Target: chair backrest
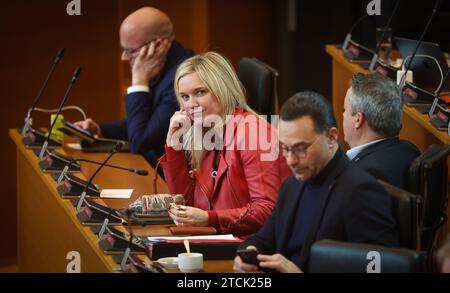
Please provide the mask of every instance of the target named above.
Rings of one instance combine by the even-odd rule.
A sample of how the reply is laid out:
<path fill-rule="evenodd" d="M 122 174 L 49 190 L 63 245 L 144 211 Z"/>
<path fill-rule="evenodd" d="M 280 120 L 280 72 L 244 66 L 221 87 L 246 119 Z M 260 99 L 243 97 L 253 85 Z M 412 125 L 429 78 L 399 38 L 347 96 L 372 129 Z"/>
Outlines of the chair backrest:
<path fill-rule="evenodd" d="M 418 251 L 400 248 L 393 248 L 376 245 L 356 243 L 343 242 L 331 240 L 320 240 L 312 245 L 308 266 L 308 272 L 313 273 L 361 273 L 374 272 L 378 269 L 380 273 L 419 273 L 426 272 L 426 253 Z M 379 260 L 378 264 L 374 264 L 377 260 Z"/>
<path fill-rule="evenodd" d="M 246 90 L 247 101 L 250 107 L 260 114 L 267 115 L 267 120 L 270 121 L 270 115 L 275 114 L 278 110 L 277 83 L 278 71 L 270 66 L 255 58 L 244 57 L 240 60 L 237 72 L 239 78 Z"/>
<path fill-rule="evenodd" d="M 422 201 L 420 196 L 411 193 L 388 183 L 382 180 L 378 180 L 378 181 L 392 198 L 393 206 L 398 228 L 400 241 L 400 247 L 412 249 L 420 249 L 419 217 L 419 213 Z"/>
<path fill-rule="evenodd" d="M 426 251 L 431 255 L 434 249 L 440 229 L 447 219 L 448 189 L 448 172 L 447 159 L 450 153 L 450 145 L 431 145 L 427 150 L 412 163 L 409 172 L 409 191 L 419 194 L 423 197 L 423 206 L 421 210 L 420 217 L 421 249 Z"/>

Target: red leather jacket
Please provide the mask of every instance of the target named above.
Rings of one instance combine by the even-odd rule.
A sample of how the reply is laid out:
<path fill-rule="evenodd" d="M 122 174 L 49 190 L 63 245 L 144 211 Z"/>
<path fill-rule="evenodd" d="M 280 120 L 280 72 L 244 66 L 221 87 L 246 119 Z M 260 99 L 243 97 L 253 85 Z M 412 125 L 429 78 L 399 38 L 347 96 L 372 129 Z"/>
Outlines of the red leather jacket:
<path fill-rule="evenodd" d="M 263 224 L 266 219 L 271 213 L 277 198 L 280 185 L 291 173 L 284 159 L 278 151 L 278 138 L 271 142 L 269 136 L 266 140 L 267 144 L 276 148 L 276 155 L 273 161 L 261 161 L 261 154 L 268 154 L 257 144 L 256 150 L 240 149 L 235 146 L 247 140 L 251 137 L 255 137 L 262 130 L 267 131 L 271 129 L 271 125 L 259 117 L 241 110 L 236 110 L 234 116 L 238 121 L 234 124 L 232 136 L 234 136 L 235 148 L 227 148 L 215 155 L 215 151 L 207 151 L 203 158 L 200 170 L 189 173 L 184 151 L 177 151 L 170 147 L 165 147 L 166 153 L 160 161 L 170 193 L 177 194 L 183 194 L 187 204 L 208 211 L 209 219 L 209 225 L 214 227 L 223 233 L 231 233 L 237 236 L 245 236 L 256 232 Z M 213 168 L 213 160 L 216 155 L 217 175 L 215 183 L 211 175 Z M 250 115 L 258 117 L 252 121 L 246 120 Z M 251 129 L 256 125 L 260 130 L 256 133 Z"/>

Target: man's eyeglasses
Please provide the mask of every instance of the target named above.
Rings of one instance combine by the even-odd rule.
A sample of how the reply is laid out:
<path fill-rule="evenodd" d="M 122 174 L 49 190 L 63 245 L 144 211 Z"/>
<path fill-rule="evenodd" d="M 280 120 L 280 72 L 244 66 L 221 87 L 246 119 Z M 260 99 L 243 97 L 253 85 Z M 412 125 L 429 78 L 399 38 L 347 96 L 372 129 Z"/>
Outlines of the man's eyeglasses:
<path fill-rule="evenodd" d="M 296 156 L 297 157 L 302 159 L 307 157 L 307 153 L 309 148 L 313 145 L 319 140 L 320 136 L 318 136 L 314 141 L 310 143 L 305 147 L 304 145 L 300 145 L 298 144 L 291 147 L 289 147 L 281 143 L 280 142 L 280 146 L 283 156 L 286 157 L 287 157 L 289 153 L 290 152 Z"/>
<path fill-rule="evenodd" d="M 140 51 L 141 48 L 149 44 L 153 41 L 155 40 L 153 39 L 148 42 L 144 44 L 137 48 L 132 49 L 128 48 L 123 48 L 123 51 L 126 55 L 131 56 Z"/>

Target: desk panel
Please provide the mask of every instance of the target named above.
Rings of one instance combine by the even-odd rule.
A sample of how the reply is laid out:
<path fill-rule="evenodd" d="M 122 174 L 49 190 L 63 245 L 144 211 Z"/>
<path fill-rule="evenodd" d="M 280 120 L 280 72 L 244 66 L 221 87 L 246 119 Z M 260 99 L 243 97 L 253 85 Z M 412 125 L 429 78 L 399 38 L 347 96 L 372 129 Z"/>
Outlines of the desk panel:
<path fill-rule="evenodd" d="M 18 240 L 18 264 L 20 272 L 66 272 L 66 268 L 69 262 L 66 258 L 69 251 L 78 251 L 81 256 L 81 272 L 117 272 L 118 264 L 98 247 L 98 236 L 93 233 L 88 226 L 81 225 L 76 216 L 76 209 L 69 200 L 62 199 L 56 190 L 57 184 L 50 175 L 42 172 L 39 167 L 39 160 L 32 150 L 26 149 L 22 143 L 20 133 L 15 129 L 11 129 L 9 133 L 16 146 L 17 176 Z M 118 200 L 110 199 L 106 200 L 98 199 L 97 202 L 116 208 L 125 208 L 140 195 L 153 193 L 153 177 L 155 172 L 142 156 L 128 153 L 117 153 L 109 163 L 128 168 L 144 169 L 149 172 L 149 176 L 141 176 L 111 168 L 104 168 L 98 175 L 94 182 L 105 188 L 134 188 L 132 198 Z M 150 226 L 132 226 L 134 235 L 170 235 L 169 225 L 152 225 Z M 233 261 L 229 260 L 205 261 L 204 268 L 206 272 L 232 272 Z M 108 154 L 89 154 L 67 149 L 60 151 L 77 158 L 83 158 L 98 161 L 104 160 Z M 80 177 L 85 178 L 94 173 L 97 167 L 91 164 L 82 163 Z M 158 192 L 163 193 L 167 192 L 167 187 L 164 181 L 159 177 L 158 184 Z M 129 227 L 119 227 L 121 231 L 126 231 Z M 141 257 L 148 260 L 146 256 Z"/>

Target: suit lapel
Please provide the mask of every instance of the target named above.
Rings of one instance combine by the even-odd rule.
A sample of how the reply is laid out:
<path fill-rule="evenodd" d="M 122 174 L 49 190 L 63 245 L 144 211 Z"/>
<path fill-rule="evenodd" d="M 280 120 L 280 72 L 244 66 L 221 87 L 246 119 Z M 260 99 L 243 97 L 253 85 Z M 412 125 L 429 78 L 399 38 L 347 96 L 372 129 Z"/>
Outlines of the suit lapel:
<path fill-rule="evenodd" d="M 287 219 L 287 222 L 279 223 L 281 227 L 281 231 L 279 239 L 280 246 L 277 250 L 282 252 L 282 253 L 287 251 L 287 246 L 292 235 L 292 231 L 295 225 L 295 220 L 296 216 L 295 216 L 298 209 L 299 202 L 304 190 L 304 186 L 305 186 L 303 182 L 298 182 L 293 190 L 291 195 L 286 196 L 287 203 L 285 203 L 285 209 L 278 212 L 282 213 L 279 218 L 282 219 Z"/>
<path fill-rule="evenodd" d="M 335 186 L 337 182 L 339 176 L 343 171 L 349 162 L 347 157 L 344 155 L 342 155 L 338 162 L 338 165 L 333 169 L 321 188 L 319 193 L 319 197 L 320 197 L 316 212 L 314 214 L 314 218 L 307 237 L 303 246 L 301 254 L 300 262 L 304 265 L 309 256 L 311 246 L 316 240 L 317 234 L 322 222 L 330 197 Z"/>
<path fill-rule="evenodd" d="M 352 161 L 356 162 L 373 153 L 378 151 L 380 148 L 384 148 L 398 141 L 398 138 L 396 137 L 394 138 L 390 138 L 386 139 L 374 144 L 370 145 L 366 148 L 364 149 L 358 154 L 354 157 Z"/>
<path fill-rule="evenodd" d="M 227 163 L 224 155 L 226 151 L 222 151 L 220 155 L 219 156 L 219 160 L 218 165 L 217 174 L 213 188 L 213 195 L 215 192 L 219 185 L 219 182 L 222 180 L 228 169 L 228 163 Z"/>

